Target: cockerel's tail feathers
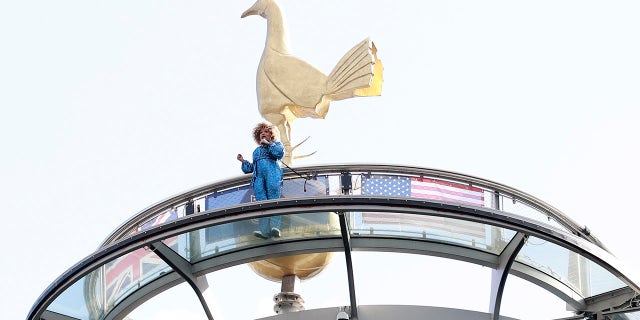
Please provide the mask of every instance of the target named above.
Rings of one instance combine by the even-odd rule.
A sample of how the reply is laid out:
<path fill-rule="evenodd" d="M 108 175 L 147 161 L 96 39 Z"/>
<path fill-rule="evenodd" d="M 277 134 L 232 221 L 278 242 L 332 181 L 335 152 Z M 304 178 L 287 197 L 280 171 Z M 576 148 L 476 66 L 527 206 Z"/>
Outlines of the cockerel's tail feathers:
<path fill-rule="evenodd" d="M 383 67 L 382 62 L 378 59 L 377 54 L 377 49 L 372 41 L 371 44 L 371 52 L 375 61 L 373 67 L 373 76 L 371 79 L 370 85 L 368 87 L 360 88 L 355 90 L 355 96 L 380 96 L 382 91 L 383 77 Z"/>
<path fill-rule="evenodd" d="M 329 75 L 326 87 L 325 95 L 332 100 L 339 100 L 357 96 L 372 96 L 381 94 L 382 82 L 382 63 L 377 57 L 377 51 L 375 46 L 371 40 L 367 38 L 358 44 L 343 56 L 334 69 Z"/>
<path fill-rule="evenodd" d="M 369 85 L 368 81 L 362 81 L 362 78 L 371 75 L 373 71 L 372 65 L 374 61 L 370 53 L 368 38 L 354 47 L 346 54 L 342 58 L 330 74 L 328 83 L 333 86 L 336 91 L 333 92 L 341 91 L 351 82 L 361 80 L 358 84 L 362 86 L 366 86 Z"/>

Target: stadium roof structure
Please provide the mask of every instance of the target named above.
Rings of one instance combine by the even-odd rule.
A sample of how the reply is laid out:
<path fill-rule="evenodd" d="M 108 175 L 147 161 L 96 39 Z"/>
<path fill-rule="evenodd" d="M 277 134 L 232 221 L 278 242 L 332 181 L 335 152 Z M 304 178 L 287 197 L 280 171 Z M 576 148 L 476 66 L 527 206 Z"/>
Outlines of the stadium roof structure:
<path fill-rule="evenodd" d="M 507 281 L 512 275 L 562 300 L 573 315 L 563 319 L 640 319 L 638 304 L 640 282 L 587 229 L 545 202 L 514 188 L 484 179 L 448 171 L 408 166 L 371 164 L 348 164 L 304 167 L 285 171 L 282 199 L 253 202 L 247 175 L 206 185 L 166 199 L 136 214 L 110 234 L 98 250 L 69 269 L 48 287 L 35 303 L 28 316 L 28 320 L 92 319 L 101 320 L 125 319 L 139 306 L 177 285 L 187 283 L 192 289 L 207 319 L 214 319 L 215 307 L 204 295 L 208 287 L 206 276 L 239 265 L 248 264 L 264 278 L 278 279 L 291 273 L 300 278 L 310 278 L 324 271 L 333 252 L 340 255 L 344 275 L 328 281 L 345 299 L 338 304 L 305 310 L 298 295 L 287 295 L 285 283 L 274 308 L 279 314 L 267 317 L 275 319 L 423 319 L 433 317 L 451 319 L 514 319 L 500 314 Z M 481 266 L 489 271 L 485 282 L 489 284 L 484 297 L 466 296 L 461 292 L 465 299 L 484 299 L 489 302 L 485 310 L 470 310 L 463 307 L 391 304 L 359 304 L 362 284 L 355 266 L 358 252 L 378 252 L 389 256 L 402 253 L 460 262 L 469 267 Z M 257 219 L 282 216 L 282 236 L 265 240 L 253 236 Z M 317 266 L 305 274 L 298 257 L 308 257 L 320 254 Z M 260 261 L 286 261 L 278 268 L 264 268 Z M 224 293 L 238 296 L 239 305 L 256 303 L 242 299 L 241 291 Z M 441 274 L 455 281 L 460 274 Z M 516 299 L 533 299 L 523 296 Z"/>

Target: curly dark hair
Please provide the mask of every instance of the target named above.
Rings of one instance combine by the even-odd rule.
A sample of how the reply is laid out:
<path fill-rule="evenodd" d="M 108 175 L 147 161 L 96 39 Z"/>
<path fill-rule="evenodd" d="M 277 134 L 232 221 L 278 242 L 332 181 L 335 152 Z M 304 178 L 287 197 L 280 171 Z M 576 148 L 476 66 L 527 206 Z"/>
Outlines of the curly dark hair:
<path fill-rule="evenodd" d="M 264 122 L 258 123 L 254 128 L 252 132 L 253 137 L 255 142 L 260 145 L 260 134 L 262 130 L 266 128 L 267 129 L 271 132 L 272 140 L 273 141 L 274 141 L 278 140 L 279 136 L 279 130 L 274 125 L 269 122 Z"/>

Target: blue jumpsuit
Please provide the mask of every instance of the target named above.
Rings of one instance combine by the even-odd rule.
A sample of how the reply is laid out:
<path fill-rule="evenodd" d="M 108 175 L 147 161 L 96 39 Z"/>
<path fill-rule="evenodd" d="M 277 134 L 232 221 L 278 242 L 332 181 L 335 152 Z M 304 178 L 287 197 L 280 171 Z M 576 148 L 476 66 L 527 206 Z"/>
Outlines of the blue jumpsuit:
<path fill-rule="evenodd" d="M 267 145 L 261 145 L 256 148 L 253 153 L 253 164 L 246 160 L 242 162 L 241 170 L 245 173 L 254 173 L 251 182 L 256 200 L 276 199 L 280 198 L 283 172 L 280 166 L 278 165 L 277 160 L 282 159 L 284 155 L 284 148 L 281 142 L 275 141 Z M 272 216 L 274 217 L 260 219 L 259 224 L 259 230 L 264 234 L 269 234 L 271 228 L 280 228 L 281 216 Z"/>

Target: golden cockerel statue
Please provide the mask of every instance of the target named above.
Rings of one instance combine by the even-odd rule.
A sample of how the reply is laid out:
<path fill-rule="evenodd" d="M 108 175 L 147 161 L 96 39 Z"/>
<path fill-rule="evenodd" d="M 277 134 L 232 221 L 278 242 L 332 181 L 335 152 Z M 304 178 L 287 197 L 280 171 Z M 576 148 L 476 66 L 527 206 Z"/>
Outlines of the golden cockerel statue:
<path fill-rule="evenodd" d="M 259 0 L 242 14 L 242 18 L 252 15 L 258 15 L 266 19 L 268 28 L 265 47 L 258 67 L 256 80 L 259 111 L 263 118 L 277 126 L 281 134 L 280 138 L 285 148 L 284 163 L 290 165 L 293 158 L 293 150 L 299 145 L 291 147 L 291 123 L 298 117 L 325 118 L 331 101 L 340 100 L 357 96 L 376 96 L 381 94 L 382 82 L 382 63 L 377 57 L 376 47 L 370 39 L 366 39 L 359 43 L 344 55 L 331 72 L 327 75 L 305 61 L 290 54 L 287 43 L 287 36 L 283 14 L 275 0 Z"/>

